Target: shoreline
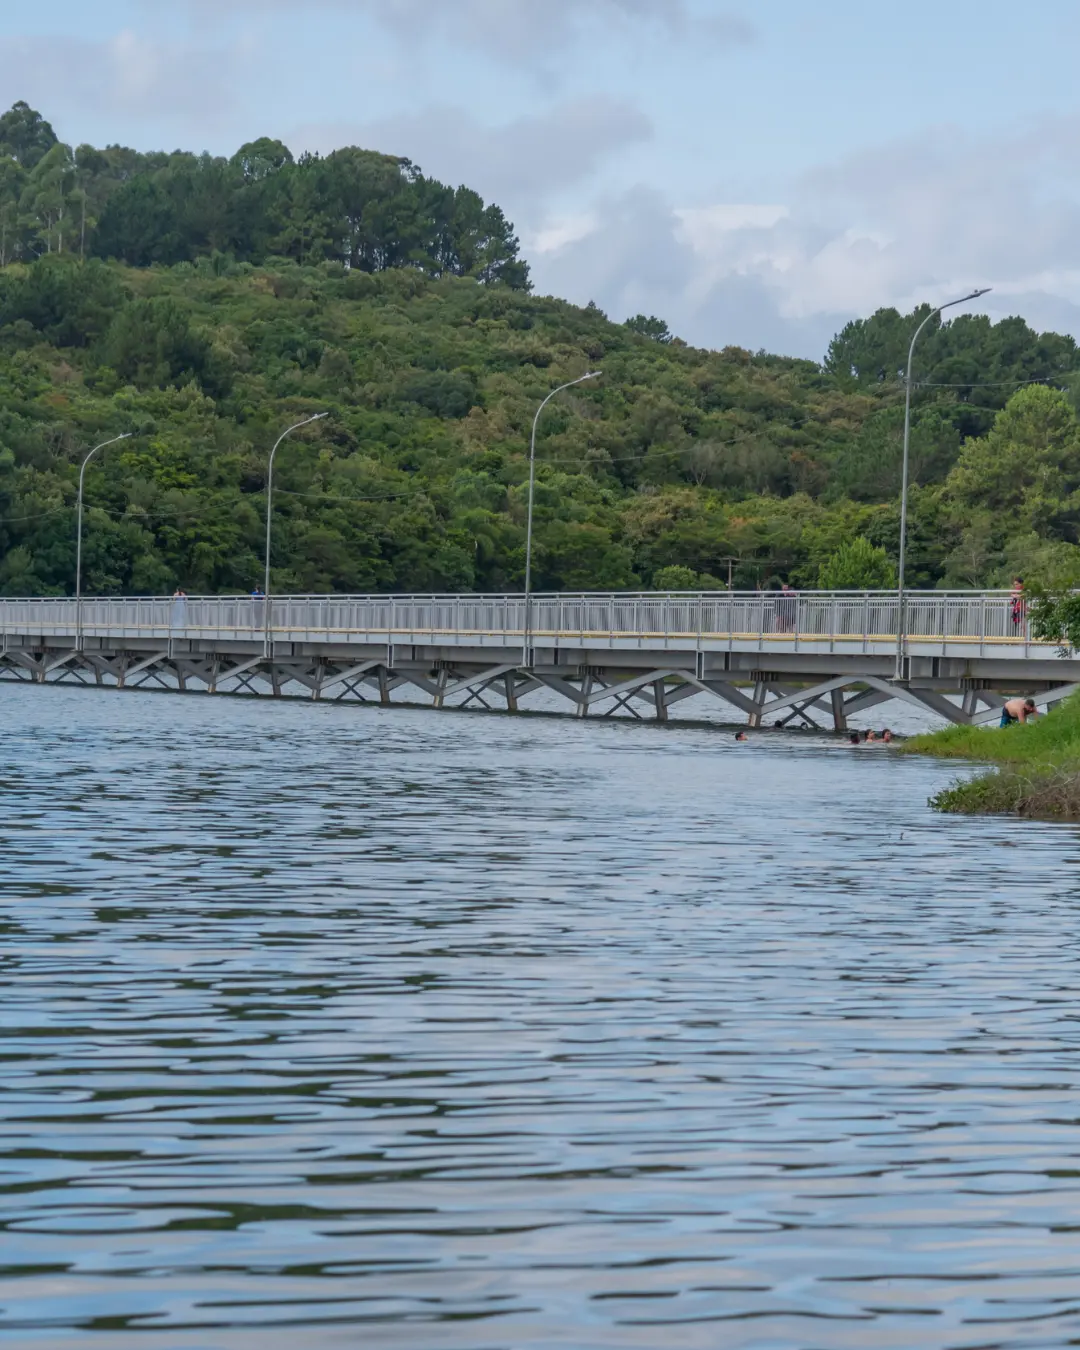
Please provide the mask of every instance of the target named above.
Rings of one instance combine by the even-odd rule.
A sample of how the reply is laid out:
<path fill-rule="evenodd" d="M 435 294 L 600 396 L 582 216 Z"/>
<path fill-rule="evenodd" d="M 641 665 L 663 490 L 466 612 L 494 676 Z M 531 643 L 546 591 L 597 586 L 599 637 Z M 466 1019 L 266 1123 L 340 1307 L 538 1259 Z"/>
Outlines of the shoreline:
<path fill-rule="evenodd" d="M 1080 698 L 1075 694 L 1032 723 L 1001 728 L 954 726 L 912 737 L 900 747 L 900 753 L 967 761 L 983 769 L 971 777 L 960 777 L 929 800 L 935 810 L 946 813 L 972 815 L 1003 815 L 1063 822 L 1080 822 Z"/>

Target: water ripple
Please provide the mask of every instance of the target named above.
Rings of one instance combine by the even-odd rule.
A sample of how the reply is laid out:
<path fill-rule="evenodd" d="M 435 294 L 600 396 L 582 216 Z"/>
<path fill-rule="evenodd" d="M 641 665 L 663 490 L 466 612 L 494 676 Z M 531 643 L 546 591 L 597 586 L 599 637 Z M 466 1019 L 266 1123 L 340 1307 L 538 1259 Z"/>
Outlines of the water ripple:
<path fill-rule="evenodd" d="M 412 1350 L 648 1350 L 1059 1346 L 1080 1335 L 1080 953 L 1076 831 L 1060 827 L 933 818 L 924 803 L 952 770 L 824 740 L 763 735 L 739 745 L 721 731 L 5 686 L 0 844 L 2 1030 L 0 1342 L 43 1349 L 79 1343 L 188 1350 L 374 1345 Z"/>

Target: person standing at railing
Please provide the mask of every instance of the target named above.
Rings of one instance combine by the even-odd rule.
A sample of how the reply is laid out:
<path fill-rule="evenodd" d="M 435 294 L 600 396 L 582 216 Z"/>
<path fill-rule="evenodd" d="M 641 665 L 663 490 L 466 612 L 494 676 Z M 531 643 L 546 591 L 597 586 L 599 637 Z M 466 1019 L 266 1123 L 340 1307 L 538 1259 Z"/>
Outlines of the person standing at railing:
<path fill-rule="evenodd" d="M 1010 593 L 1010 614 L 1014 633 L 1023 628 L 1026 616 L 1026 603 L 1023 579 L 1015 576 Z"/>
<path fill-rule="evenodd" d="M 777 631 L 781 633 L 792 633 L 796 632 L 797 608 L 798 599 L 796 593 L 785 580 L 781 585 L 780 594 L 776 602 L 777 622 Z"/>
<path fill-rule="evenodd" d="M 182 629 L 186 627 L 186 593 L 183 589 L 178 587 L 173 594 L 170 621 L 170 629 Z"/>

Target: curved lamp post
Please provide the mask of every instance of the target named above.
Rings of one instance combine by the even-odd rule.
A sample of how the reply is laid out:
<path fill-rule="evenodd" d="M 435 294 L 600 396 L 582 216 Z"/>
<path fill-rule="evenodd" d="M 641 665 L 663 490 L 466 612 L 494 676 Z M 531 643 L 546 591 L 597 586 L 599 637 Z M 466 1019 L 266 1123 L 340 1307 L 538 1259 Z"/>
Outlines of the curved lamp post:
<path fill-rule="evenodd" d="M 86 468 L 90 460 L 94 455 L 108 446 L 131 437 L 133 433 L 124 433 L 97 445 L 85 455 L 80 468 L 77 503 L 77 547 L 75 589 L 76 609 L 76 650 L 81 651 L 83 647 L 81 576 L 82 530 L 84 480 Z"/>
<path fill-rule="evenodd" d="M 898 601 L 895 676 L 897 680 L 903 679 L 903 667 L 906 638 L 905 565 L 906 561 L 906 528 L 909 474 L 909 457 L 912 391 L 913 387 L 913 357 L 918 338 L 928 323 L 945 309 L 976 299 L 987 293 L 991 288 L 987 287 L 974 290 L 969 294 L 939 306 L 928 313 L 917 327 L 911 340 L 905 374 L 905 409 L 903 441 L 902 482 L 897 595 Z"/>
<path fill-rule="evenodd" d="M 310 416 L 290 426 L 281 434 L 271 450 L 268 467 L 267 488 L 265 562 L 264 600 L 264 656 L 270 656 L 270 639 L 271 617 L 270 586 L 273 464 L 277 449 L 290 434 L 302 427 L 327 417 L 328 413 L 322 412 Z"/>
<path fill-rule="evenodd" d="M 598 377 L 602 372 L 591 371 L 551 390 L 538 407 L 532 424 L 529 459 L 529 481 L 526 548 L 525 591 L 525 610 L 523 644 L 523 663 L 528 664 L 531 639 L 531 565 L 535 472 L 536 435 L 540 417 L 548 402 L 562 391 L 587 380 Z"/>

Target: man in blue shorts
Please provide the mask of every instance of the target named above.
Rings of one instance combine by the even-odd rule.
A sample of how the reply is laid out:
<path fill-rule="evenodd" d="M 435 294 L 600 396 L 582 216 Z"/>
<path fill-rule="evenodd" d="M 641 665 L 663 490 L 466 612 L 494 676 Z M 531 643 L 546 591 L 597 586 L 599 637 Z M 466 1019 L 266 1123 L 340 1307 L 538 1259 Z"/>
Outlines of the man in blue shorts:
<path fill-rule="evenodd" d="M 1030 698 L 1025 699 L 1018 697 L 1006 702 L 1002 708 L 999 726 L 1004 727 L 1017 723 L 1023 724 L 1030 720 L 1034 720 L 1038 714 L 1034 700 Z"/>

